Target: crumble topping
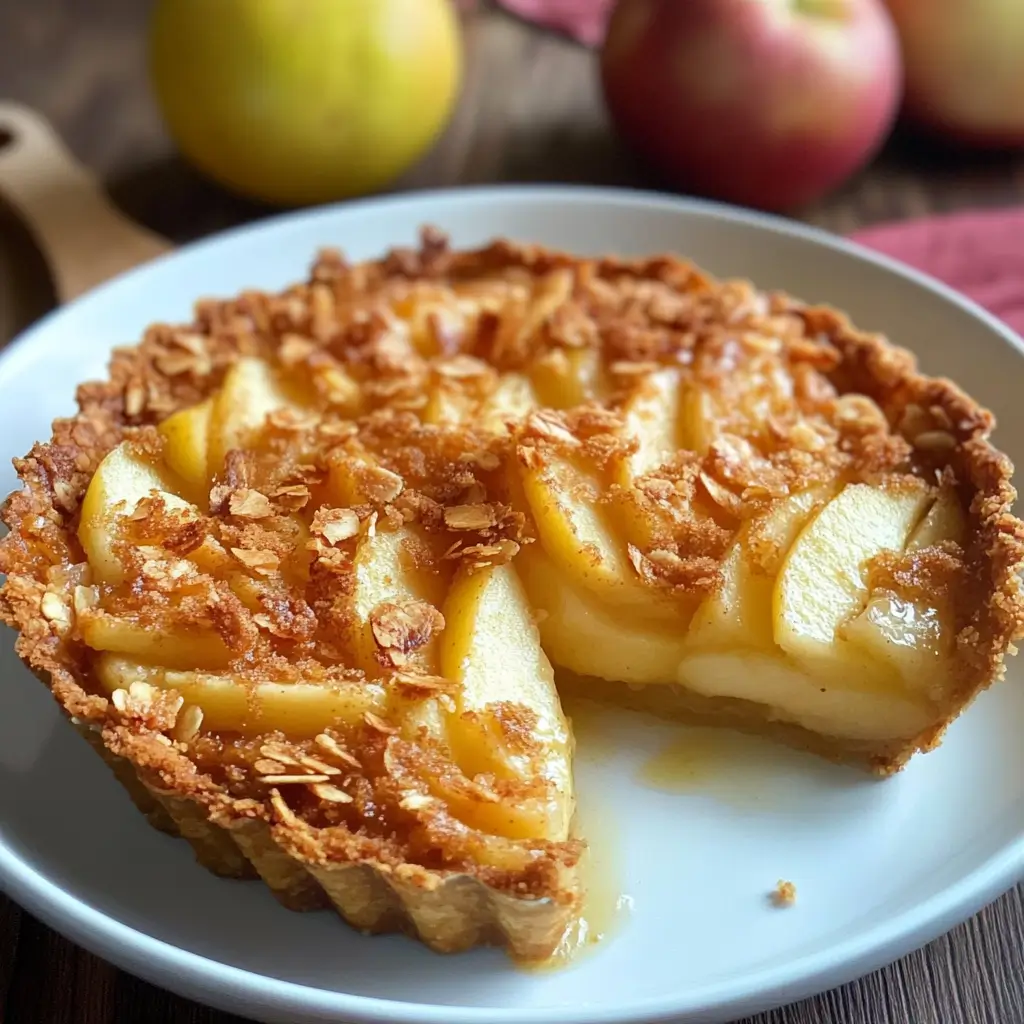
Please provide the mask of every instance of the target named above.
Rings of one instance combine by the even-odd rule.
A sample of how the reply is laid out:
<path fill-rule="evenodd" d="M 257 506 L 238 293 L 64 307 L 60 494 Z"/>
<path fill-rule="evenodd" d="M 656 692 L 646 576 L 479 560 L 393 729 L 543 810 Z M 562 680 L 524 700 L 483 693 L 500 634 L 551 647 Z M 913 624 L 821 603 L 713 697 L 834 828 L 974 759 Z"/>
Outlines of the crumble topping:
<path fill-rule="evenodd" d="M 778 908 L 786 908 L 795 905 L 797 898 L 797 888 L 793 882 L 786 880 L 779 880 L 775 888 L 772 892 L 770 898 L 773 905 Z"/>
<path fill-rule="evenodd" d="M 513 563 L 538 531 L 511 482 L 510 466 L 545 472 L 559 459 L 574 467 L 590 501 L 632 524 L 625 554 L 639 584 L 676 597 L 698 598 L 720 587 L 722 559 L 743 525 L 794 492 L 835 481 L 952 487 L 969 518 L 968 542 L 875 560 L 869 568 L 873 588 L 949 605 L 962 667 L 947 719 L 1001 672 L 1001 659 L 1021 630 L 1022 525 L 1011 516 L 1010 464 L 988 444 L 993 418 L 950 383 L 921 377 L 910 355 L 852 327 L 841 314 L 737 281 L 716 282 L 683 260 L 582 259 L 501 240 L 475 252 L 453 252 L 439 233 L 427 230 L 418 250 L 395 250 L 381 260 L 349 265 L 336 251 L 321 252 L 307 280 L 274 295 L 257 292 L 197 304 L 192 324 L 151 326 L 138 346 L 115 351 L 108 380 L 78 388 L 79 415 L 54 423 L 52 438 L 14 463 L 26 487 L 8 499 L 3 516 L 12 533 L 0 543 L 0 613 L 20 631 L 18 651 L 73 716 L 99 731 L 108 751 L 129 761 L 144 779 L 198 806 L 216 822 L 265 821 L 286 849 L 316 865 L 338 860 L 470 873 L 505 891 L 567 900 L 564 872 L 579 858 L 579 843 L 502 839 L 466 825 L 454 808 L 544 798 L 535 786 L 488 771 L 462 772 L 433 740 L 430 717 L 456 710 L 457 687 L 415 660 L 446 629 L 443 610 L 431 600 L 379 603 L 369 613 L 376 665 L 353 663 L 351 598 L 360 545 L 381 535 L 412 529 L 400 557 L 445 587 L 457 565 L 479 570 Z M 218 395 L 231 368 L 249 357 L 275 368 L 285 404 L 267 412 L 210 472 L 210 486 L 192 511 L 151 493 L 119 520 L 112 548 L 128 582 L 96 578 L 77 537 L 82 499 L 101 459 L 123 440 L 142 456 L 161 459 L 166 443 L 156 428 L 171 414 Z M 224 730 L 173 686 L 179 668 L 226 675 L 246 686 L 310 684 L 362 702 L 359 716 L 305 738 Z M 687 383 L 690 447 L 657 455 L 637 476 L 615 475 L 640 449 L 626 422 L 665 370 Z M 84 639 L 122 619 L 188 642 L 143 681 L 103 688 L 97 674 L 118 675 L 118 661 Z M 528 708 L 492 706 L 494 727 L 507 748 L 527 760 L 537 752 Z M 388 703 L 394 693 L 421 711 L 412 730 L 395 723 Z M 755 548 L 758 561 L 769 567 L 779 554 L 769 538 Z"/>

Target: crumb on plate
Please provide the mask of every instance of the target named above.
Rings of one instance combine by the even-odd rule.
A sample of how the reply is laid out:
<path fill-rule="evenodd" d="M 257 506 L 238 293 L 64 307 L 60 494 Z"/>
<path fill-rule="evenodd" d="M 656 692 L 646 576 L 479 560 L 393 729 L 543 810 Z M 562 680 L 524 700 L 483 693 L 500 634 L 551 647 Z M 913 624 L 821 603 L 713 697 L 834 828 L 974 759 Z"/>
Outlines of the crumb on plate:
<path fill-rule="evenodd" d="M 780 879 L 770 896 L 771 902 L 777 907 L 782 908 L 789 907 L 795 904 L 797 897 L 797 890 L 795 884 L 790 881 Z"/>

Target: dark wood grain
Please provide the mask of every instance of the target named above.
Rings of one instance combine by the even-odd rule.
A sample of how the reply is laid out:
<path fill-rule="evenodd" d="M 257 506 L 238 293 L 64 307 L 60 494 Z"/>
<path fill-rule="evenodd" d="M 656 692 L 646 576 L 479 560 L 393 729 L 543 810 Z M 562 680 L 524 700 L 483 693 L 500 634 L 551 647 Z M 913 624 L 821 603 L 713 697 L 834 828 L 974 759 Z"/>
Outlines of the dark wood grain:
<path fill-rule="evenodd" d="M 79 158 L 103 178 L 116 202 L 134 218 L 180 242 L 273 212 L 231 196 L 201 178 L 176 158 L 147 91 L 142 36 L 149 5 L 133 0 L 0 0 L 0 96 L 33 105 L 52 121 Z M 560 181 L 657 187 L 659 182 L 622 148 L 607 125 L 599 98 L 591 53 L 559 38 L 539 32 L 481 6 L 466 22 L 468 67 L 462 100 L 450 127 L 433 151 L 395 186 L 400 189 L 495 181 Z M 750 1020 L 755 1024 L 1024 1024 L 1024 893 L 1018 888 L 930 946 L 856 983 Z M 22 1024 L 238 1024 L 239 1019 L 191 1004 L 121 973 L 50 931 L 0 896 L 0 1021 Z M 944 151 L 900 132 L 876 160 L 840 191 L 798 214 L 808 221 L 843 233 L 877 221 L 968 207 L 999 205 L 1024 199 L 1024 155 L 974 155 Z M 45 265 L 24 228 L 0 208 L 0 342 L 51 307 L 55 298 Z"/>

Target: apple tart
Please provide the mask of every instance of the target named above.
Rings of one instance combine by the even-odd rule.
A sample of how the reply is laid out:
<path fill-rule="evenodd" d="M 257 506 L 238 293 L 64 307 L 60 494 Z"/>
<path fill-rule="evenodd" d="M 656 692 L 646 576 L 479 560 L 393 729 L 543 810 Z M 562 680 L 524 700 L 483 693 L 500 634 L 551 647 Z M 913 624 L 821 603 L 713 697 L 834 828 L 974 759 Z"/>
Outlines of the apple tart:
<path fill-rule="evenodd" d="M 154 825 L 189 840 L 202 864 L 224 876 L 261 878 L 288 908 L 332 907 L 363 931 L 406 930 L 440 952 L 495 942 L 523 960 L 550 956 L 581 909 L 580 838 L 573 834 L 573 737 L 554 683 L 660 715 L 735 725 L 886 775 L 937 743 L 947 725 L 995 678 L 1022 629 L 1022 525 L 1012 515 L 1011 465 L 988 443 L 993 418 L 949 382 L 919 376 L 912 356 L 852 327 L 842 315 L 738 282 L 718 282 L 678 259 L 592 260 L 502 242 L 460 253 L 428 229 L 420 247 L 356 265 L 324 251 L 306 281 L 282 292 L 200 302 L 190 325 L 154 325 L 137 346 L 115 351 L 108 381 L 80 386 L 78 416 L 54 423 L 52 438 L 15 463 L 24 486 L 5 505 L 0 610 L 19 633 L 16 647 Z"/>

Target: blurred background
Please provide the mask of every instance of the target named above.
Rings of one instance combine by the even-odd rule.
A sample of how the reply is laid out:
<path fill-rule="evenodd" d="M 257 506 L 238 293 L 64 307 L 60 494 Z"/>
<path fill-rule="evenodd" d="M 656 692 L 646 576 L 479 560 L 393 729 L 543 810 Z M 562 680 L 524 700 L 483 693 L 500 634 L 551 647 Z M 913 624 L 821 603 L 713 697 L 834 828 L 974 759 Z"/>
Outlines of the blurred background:
<path fill-rule="evenodd" d="M 1024 195 L 1024 133 L 1024 4 L 1011 0 L 628 0 L 612 0 L 266 0 L 4 0 L 0 7 L 0 97 L 27 104 L 42 113 L 128 214 L 178 243 L 289 206 L 370 192 L 506 181 L 563 181 L 661 188 L 775 209 L 843 233 L 874 222 L 966 207 L 1009 204 Z M 29 259 L 20 247 L 11 252 L 9 217 L 0 232 L 6 270 Z"/>

